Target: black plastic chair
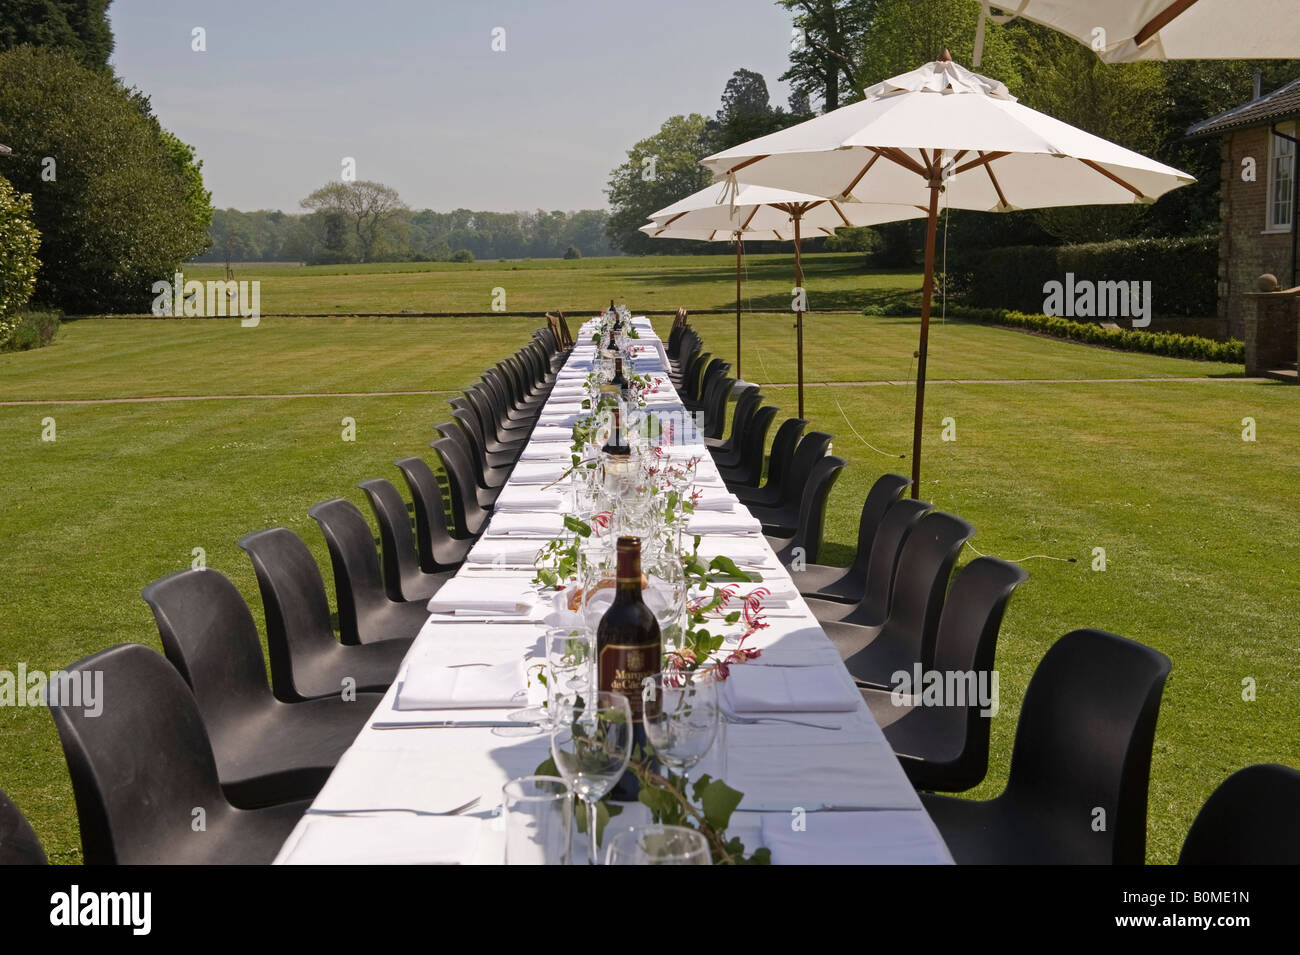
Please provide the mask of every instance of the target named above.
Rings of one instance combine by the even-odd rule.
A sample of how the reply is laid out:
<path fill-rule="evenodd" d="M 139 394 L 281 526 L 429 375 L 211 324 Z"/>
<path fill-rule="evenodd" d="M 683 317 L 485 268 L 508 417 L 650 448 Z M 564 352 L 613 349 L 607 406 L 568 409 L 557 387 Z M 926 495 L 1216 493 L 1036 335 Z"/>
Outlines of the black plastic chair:
<path fill-rule="evenodd" d="M 823 543 L 826 506 L 831 491 L 847 462 L 838 457 L 826 456 L 817 461 L 803 489 L 797 526 L 794 534 L 787 538 L 767 538 L 776 551 L 777 558 L 788 565 L 798 559 L 817 560 Z"/>
<path fill-rule="evenodd" d="M 1112 864 L 1141 865 L 1144 861 L 1150 763 L 1161 694 L 1172 664 L 1165 655 L 1135 642 L 1098 630 L 1076 630 L 1059 639 L 1046 653 L 1030 681 L 1020 711 L 1006 790 L 992 800 L 977 801 L 926 793 L 920 797 L 958 864 Z"/>
<path fill-rule="evenodd" d="M 991 693 L 997 640 L 1006 605 L 1015 589 L 1029 576 L 1019 565 L 988 557 L 978 557 L 959 572 L 944 603 L 938 627 L 932 673 L 965 695 L 961 701 L 945 698 L 942 705 L 913 705 L 923 701 L 924 686 L 911 685 L 905 705 L 896 705 L 892 689 L 902 689 L 901 682 L 886 690 L 863 689 L 862 694 L 913 785 L 918 789 L 957 792 L 978 786 L 987 773 L 991 721 L 997 699 L 981 699 L 981 692 Z M 908 672 L 909 685 L 915 672 Z"/>
<path fill-rule="evenodd" d="M 336 639 L 331 624 L 328 599 L 320 570 L 305 543 L 287 528 L 272 528 L 246 535 L 237 542 L 252 560 L 264 608 L 266 641 L 275 697 L 284 702 L 337 697 L 345 687 L 353 686 L 358 692 L 384 692 L 391 684 L 412 641 L 408 639 L 353 646 L 343 645 Z"/>
<path fill-rule="evenodd" d="M 37 836 L 27 820 L 18 808 L 5 793 L 0 792 L 0 865 L 46 865 L 48 860 Z"/>
<path fill-rule="evenodd" d="M 750 385 L 743 388 L 732 412 L 732 429 L 727 438 L 709 438 L 705 440 L 705 446 L 719 468 L 733 468 L 740 463 L 742 454 L 745 450 L 745 435 L 749 430 L 750 423 L 763 400 L 763 392 L 758 390 L 757 386 Z"/>
<path fill-rule="evenodd" d="M 730 467 L 719 465 L 718 470 L 723 480 L 729 487 L 738 486 L 757 488 L 762 478 L 765 445 L 768 433 L 778 410 L 771 406 L 763 406 L 756 409 L 746 428 L 738 463 Z"/>
<path fill-rule="evenodd" d="M 728 489 L 746 506 L 773 506 L 780 502 L 784 487 L 785 477 L 792 464 L 793 459 L 801 434 L 808 423 L 805 419 L 791 418 L 779 425 L 768 456 L 766 482 L 760 487 L 748 487 L 727 482 Z"/>
<path fill-rule="evenodd" d="M 405 502 L 393 483 L 383 479 L 370 479 L 358 485 L 368 496 L 379 527 L 385 592 L 392 601 L 428 601 L 453 574 L 449 572 L 426 573 L 420 567 L 418 550 L 410 516 Z"/>
<path fill-rule="evenodd" d="M 442 438 L 429 443 L 438 455 L 447 479 L 454 526 L 453 535 L 458 538 L 476 540 L 485 530 L 491 514 L 479 501 L 471 463 L 459 444 L 449 438 Z"/>
<path fill-rule="evenodd" d="M 383 696 L 375 692 L 286 704 L 274 698 L 267 680 L 259 636 L 250 611 L 232 582 L 214 569 L 190 569 L 161 578 L 143 589 L 142 596 L 153 612 L 166 655 L 192 691 L 215 757 L 219 780 L 231 803 L 242 808 L 256 808 L 315 797 L 344 751 L 350 746 Z"/>
<path fill-rule="evenodd" d="M 394 602 L 385 593 L 378 555 L 369 525 L 360 510 L 348 500 L 337 498 L 313 506 L 307 513 L 320 525 L 330 553 L 334 579 L 341 642 L 348 645 L 373 644 L 395 639 L 412 641 L 428 619 L 424 601 Z"/>
<path fill-rule="evenodd" d="M 911 483 L 909 479 L 895 474 L 885 474 L 876 480 L 866 497 L 860 518 L 855 560 L 846 568 L 810 563 L 806 563 L 796 579 L 801 594 L 846 603 L 857 603 L 865 594 L 869 562 L 874 539 L 884 515 Z"/>
<path fill-rule="evenodd" d="M 125 864 L 270 864 L 309 804 L 304 801 L 251 810 L 234 808 L 222 790 L 211 745 L 193 696 L 178 672 L 159 653 L 138 644 L 124 644 L 99 652 L 66 668 L 75 678 L 84 673 L 102 674 L 104 698 L 109 702 L 96 717 L 80 706 L 50 706 L 69 768 L 79 820 L 84 861 L 88 865 Z"/>
<path fill-rule="evenodd" d="M 480 458 L 476 452 L 468 432 L 457 424 L 445 422 L 436 426 L 437 431 L 443 436 L 439 440 L 448 441 L 456 445 L 469 480 L 472 485 L 474 497 L 479 507 L 490 510 L 505 483 L 505 478 L 493 469 L 485 469 Z M 494 486 L 490 486 L 490 482 L 498 482 Z"/>
<path fill-rule="evenodd" d="M 1240 770 L 1227 778 L 1208 799 L 1198 814 L 1184 842 L 1179 865 L 1300 865 L 1300 771 L 1279 764 L 1258 764 Z"/>
<path fill-rule="evenodd" d="M 945 512 L 933 512 L 922 517 L 909 534 L 900 555 L 887 618 L 882 627 L 860 627 L 844 621 L 824 623 L 822 627 L 840 652 L 851 675 L 862 685 L 889 688 L 893 674 L 899 670 L 910 670 L 918 662 L 925 669 L 932 669 L 938 625 L 953 567 L 965 542 L 975 534 L 971 524 Z"/>
<path fill-rule="evenodd" d="M 701 411 L 703 419 L 703 437 L 705 446 L 710 449 L 721 445 L 726 424 L 726 414 L 730 398 L 737 384 L 737 379 L 724 375 L 711 381 L 702 402 Z"/>
<path fill-rule="evenodd" d="M 453 571 L 459 568 L 475 541 L 473 537 L 457 538 L 448 527 L 442 490 L 437 477 L 424 458 L 412 457 L 396 461 L 395 465 L 402 473 L 412 496 L 415 515 L 416 535 L 421 569 L 427 573 Z"/>
<path fill-rule="evenodd" d="M 522 441 L 495 451 L 488 450 L 488 440 L 478 413 L 465 396 L 451 399 L 452 415 L 468 430 L 472 433 L 482 456 L 485 466 L 493 468 L 502 467 L 510 468 L 516 462 L 524 444 Z"/>
<path fill-rule="evenodd" d="M 796 450 L 787 473 L 782 477 L 780 498 L 775 505 L 769 506 L 755 504 L 747 505 L 752 515 L 762 523 L 764 534 L 777 537 L 792 537 L 799 522 L 799 510 L 803 492 L 817 462 L 827 455 L 833 436 L 823 432 L 809 432 L 803 436 Z"/>

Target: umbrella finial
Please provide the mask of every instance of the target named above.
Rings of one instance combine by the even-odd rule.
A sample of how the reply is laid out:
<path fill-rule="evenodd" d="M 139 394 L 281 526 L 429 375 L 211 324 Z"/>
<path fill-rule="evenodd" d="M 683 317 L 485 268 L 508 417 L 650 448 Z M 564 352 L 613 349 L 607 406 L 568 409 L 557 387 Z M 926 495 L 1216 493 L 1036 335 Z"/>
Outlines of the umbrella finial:
<path fill-rule="evenodd" d="M 939 62 L 952 62 L 952 57 L 948 49 L 945 48 L 939 58 Z"/>

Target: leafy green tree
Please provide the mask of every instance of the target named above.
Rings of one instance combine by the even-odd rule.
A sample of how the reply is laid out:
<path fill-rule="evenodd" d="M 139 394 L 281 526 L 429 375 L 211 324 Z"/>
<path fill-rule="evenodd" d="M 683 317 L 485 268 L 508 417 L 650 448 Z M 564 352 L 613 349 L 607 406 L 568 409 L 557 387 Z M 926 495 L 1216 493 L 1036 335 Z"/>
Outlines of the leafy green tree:
<path fill-rule="evenodd" d="M 750 140 L 779 130 L 798 122 L 800 118 L 771 105 L 767 85 L 762 74 L 739 68 L 730 79 L 723 91 L 721 105 L 714 118 L 706 123 L 703 144 L 706 154 L 720 151 Z"/>
<path fill-rule="evenodd" d="M 192 212 L 193 182 L 183 175 L 153 122 L 140 111 L 135 97 L 109 72 L 85 68 L 71 52 L 22 46 L 0 54 L 0 140 L 14 149 L 5 167 L 16 188 L 33 196 L 33 220 L 43 237 L 42 264 L 35 299 L 74 313 L 148 309 L 153 281 L 170 277 L 178 266 L 206 248 L 209 236 Z"/>
<path fill-rule="evenodd" d="M 570 245 L 566 250 L 563 256 L 564 260 L 574 260 L 582 258 L 582 253 L 576 246 Z"/>
<path fill-rule="evenodd" d="M 7 179 L 0 175 L 0 347 L 4 346 L 16 325 L 15 315 L 30 299 L 34 290 L 39 263 L 37 256 L 40 243 L 40 233 L 31 221 L 32 206 L 31 197 L 15 191 Z"/>
<path fill-rule="evenodd" d="M 408 209 L 394 189 L 378 182 L 365 180 L 352 182 L 333 182 L 316 190 L 301 201 L 302 208 L 328 213 L 327 234 L 330 238 L 325 247 L 336 252 L 339 247 L 336 231 L 338 222 L 344 222 L 351 230 L 356 243 L 361 262 L 373 261 L 377 247 Z"/>
<path fill-rule="evenodd" d="M 92 69 L 106 69 L 114 44 L 108 13 L 111 0 L 5 0 L 0 15 L 0 51 L 24 44 L 67 50 L 85 66 Z"/>
<path fill-rule="evenodd" d="M 946 48 L 957 63 L 971 67 L 980 6 L 968 0 L 876 0 L 874 15 L 862 38 L 862 44 L 855 59 L 857 85 L 864 89 L 893 76 L 910 71 L 937 59 Z M 1015 93 L 1020 85 L 1019 62 L 1006 28 L 990 21 L 987 25 L 981 65 L 977 72 L 1002 81 Z"/>
<path fill-rule="evenodd" d="M 700 251 L 697 243 L 653 239 L 638 231 L 651 213 L 707 186 L 712 176 L 699 162 L 708 152 L 702 141 L 707 120 L 700 114 L 674 116 L 665 121 L 657 133 L 636 143 L 627 153 L 628 159 L 611 172 L 607 190 L 611 210 L 605 233 L 614 247 L 627 253 Z"/>
<path fill-rule="evenodd" d="M 791 101 L 791 112 L 797 115 L 810 114 L 809 103 L 820 103 L 824 113 L 831 111 L 843 104 L 861 98 L 856 57 L 862 46 L 865 34 L 875 12 L 876 0 L 777 0 L 778 5 L 794 13 L 794 27 L 801 32 L 792 36 L 789 68 L 779 79 L 789 82 L 797 94 L 803 97 L 799 109 Z"/>

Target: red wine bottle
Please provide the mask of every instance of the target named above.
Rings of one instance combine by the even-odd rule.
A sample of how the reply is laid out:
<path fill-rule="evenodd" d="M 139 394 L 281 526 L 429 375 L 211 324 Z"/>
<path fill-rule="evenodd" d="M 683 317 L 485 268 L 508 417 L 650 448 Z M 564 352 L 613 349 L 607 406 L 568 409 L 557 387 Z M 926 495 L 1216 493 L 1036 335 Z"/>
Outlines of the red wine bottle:
<path fill-rule="evenodd" d="M 654 614 L 642 600 L 640 538 L 619 536 L 617 543 L 617 571 L 614 600 L 597 625 L 596 644 L 599 690 L 623 694 L 629 701 L 633 722 L 633 751 L 640 749 L 644 755 L 648 749 L 643 719 L 642 683 L 660 671 L 662 652 L 660 628 Z M 634 774 L 628 770 L 610 793 L 615 801 L 631 801 L 637 798 L 639 785 Z"/>
<path fill-rule="evenodd" d="M 626 463 L 631 453 L 631 449 L 624 436 L 621 418 L 621 407 L 617 401 L 611 408 L 613 419 L 611 431 L 608 439 L 601 449 L 602 454 L 616 459 L 616 463 Z"/>
<path fill-rule="evenodd" d="M 615 369 L 614 374 L 610 381 L 610 385 L 618 389 L 618 394 L 625 402 L 628 398 L 628 381 L 623 373 L 623 358 L 615 358 Z"/>

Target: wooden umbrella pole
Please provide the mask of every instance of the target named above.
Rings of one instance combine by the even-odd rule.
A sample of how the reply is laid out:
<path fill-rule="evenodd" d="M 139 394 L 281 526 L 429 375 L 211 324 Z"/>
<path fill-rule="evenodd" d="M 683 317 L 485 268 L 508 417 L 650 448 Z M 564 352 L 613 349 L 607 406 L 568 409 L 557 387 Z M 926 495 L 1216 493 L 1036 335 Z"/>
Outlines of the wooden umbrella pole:
<path fill-rule="evenodd" d="M 797 308 L 796 313 L 798 417 L 804 419 L 803 337 L 802 309 Z M 802 213 L 801 209 L 793 213 L 796 286 L 801 304 L 804 297 L 800 244 L 800 222 Z"/>
<path fill-rule="evenodd" d="M 939 194 L 942 187 L 940 179 L 936 175 L 931 177 L 926 239 L 920 339 L 918 354 L 916 400 L 915 404 L 911 494 L 914 500 L 920 497 L 920 470 L 928 339 L 929 324 L 934 283 L 935 255 Z"/>
<path fill-rule="evenodd" d="M 738 230 L 735 234 L 736 248 L 736 368 L 738 379 L 744 378 L 741 370 L 742 364 L 742 345 L 741 322 L 742 292 L 741 288 L 742 282 L 742 257 L 741 234 Z"/>

